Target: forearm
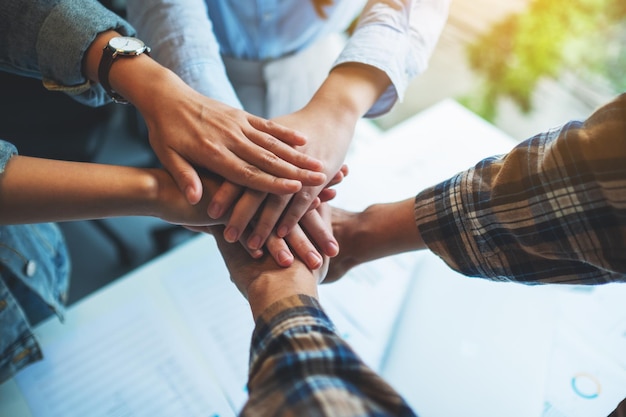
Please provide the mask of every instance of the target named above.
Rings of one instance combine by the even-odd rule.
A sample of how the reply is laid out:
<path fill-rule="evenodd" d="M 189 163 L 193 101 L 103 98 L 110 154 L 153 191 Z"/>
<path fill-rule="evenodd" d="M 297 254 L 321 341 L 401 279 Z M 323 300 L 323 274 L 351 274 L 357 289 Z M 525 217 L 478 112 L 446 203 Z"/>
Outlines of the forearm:
<path fill-rule="evenodd" d="M 384 257 L 410 251 L 422 250 L 426 248 L 415 222 L 413 198 L 397 202 L 384 204 L 375 204 L 358 213 L 353 213 L 336 210 L 333 220 L 333 228 L 335 235 L 341 237 L 340 246 L 347 245 L 350 259 L 343 260 L 350 263 L 349 267 Z"/>
<path fill-rule="evenodd" d="M 31 223 L 99 218 L 123 215 L 156 215 L 155 207 L 159 189 L 156 171 L 118 166 L 51 160 L 21 156 L 14 156 L 9 161 L 4 172 L 0 178 L 0 222 L 4 224 Z"/>
<path fill-rule="evenodd" d="M 247 291 L 247 298 L 249 302 L 253 316 L 255 320 L 269 307 L 280 300 L 296 294 L 308 296 L 317 299 L 318 295 L 317 290 L 317 282 L 311 278 L 311 274 L 302 263 L 297 262 L 288 268 L 277 271 L 265 271 L 248 286 Z"/>
<path fill-rule="evenodd" d="M 390 84 L 388 76 L 382 71 L 366 64 L 350 62 L 337 66 L 331 71 L 310 102 L 308 106 L 321 109 L 331 110 L 329 116 L 333 118 L 339 118 L 353 124 L 363 116 Z"/>

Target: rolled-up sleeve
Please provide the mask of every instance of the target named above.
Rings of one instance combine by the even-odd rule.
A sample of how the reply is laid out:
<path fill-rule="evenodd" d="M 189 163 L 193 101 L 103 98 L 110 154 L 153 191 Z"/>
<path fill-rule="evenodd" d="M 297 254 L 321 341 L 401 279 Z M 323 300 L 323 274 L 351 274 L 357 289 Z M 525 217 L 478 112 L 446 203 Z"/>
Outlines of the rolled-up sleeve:
<path fill-rule="evenodd" d="M 443 259 L 449 266 L 465 275 L 533 284 L 543 283 L 596 284 L 626 281 L 626 95 L 622 95 L 598 110 L 584 122 L 570 122 L 561 127 L 537 135 L 521 143 L 504 156 L 485 159 L 472 168 L 418 194 L 415 201 L 415 213 L 417 225 L 428 248 Z"/>
<path fill-rule="evenodd" d="M 415 416 L 410 407 L 394 389 L 364 364 L 347 343 L 337 335 L 329 318 L 325 315 L 316 299 L 302 295 L 294 295 L 277 302 L 266 310 L 257 320 L 251 348 L 250 372 L 248 385 L 249 399 L 239 416 L 361 416 Z"/>
<path fill-rule="evenodd" d="M 42 79 L 45 87 L 50 90 L 62 91 L 73 96 L 76 100 L 95 107 L 110 101 L 102 88 L 86 79 L 82 71 L 83 59 L 86 51 L 98 34 L 108 30 L 116 30 L 124 35 L 131 35 L 136 32 L 126 21 L 94 0 L 23 1 L 19 0 L 0 0 L 2 23 L 0 31 L 0 65 L 3 70 L 21 75 Z"/>
<path fill-rule="evenodd" d="M 12 156 L 17 155 L 17 150 L 14 145 L 10 143 L 0 139 L 0 175 L 4 172 L 6 165 Z"/>
<path fill-rule="evenodd" d="M 401 101 L 411 79 L 426 70 L 430 58 L 447 19 L 450 0 L 385 0 L 370 0 L 364 9 L 355 31 L 337 60 L 335 66 L 349 62 L 357 62 L 373 66 L 385 72 L 392 82 L 390 86 L 367 113 L 365 117 L 376 117 L 388 112 L 397 100 Z"/>

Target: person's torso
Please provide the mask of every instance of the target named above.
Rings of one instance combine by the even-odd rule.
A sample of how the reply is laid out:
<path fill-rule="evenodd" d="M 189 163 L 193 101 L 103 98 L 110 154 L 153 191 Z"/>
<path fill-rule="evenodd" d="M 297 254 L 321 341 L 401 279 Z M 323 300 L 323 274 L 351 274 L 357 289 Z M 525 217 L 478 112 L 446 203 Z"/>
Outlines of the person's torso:
<path fill-rule="evenodd" d="M 345 31 L 363 8 L 366 0 L 335 0 L 333 4 L 323 9 L 326 14 L 326 18 L 319 17 L 310 0 L 272 0 L 268 1 L 258 0 L 249 1 L 231 0 L 212 1 L 206 0 L 209 15 L 213 25 L 213 30 L 220 45 L 221 53 L 231 57 L 253 60 L 263 60 L 281 57 L 299 51 L 328 34 Z"/>

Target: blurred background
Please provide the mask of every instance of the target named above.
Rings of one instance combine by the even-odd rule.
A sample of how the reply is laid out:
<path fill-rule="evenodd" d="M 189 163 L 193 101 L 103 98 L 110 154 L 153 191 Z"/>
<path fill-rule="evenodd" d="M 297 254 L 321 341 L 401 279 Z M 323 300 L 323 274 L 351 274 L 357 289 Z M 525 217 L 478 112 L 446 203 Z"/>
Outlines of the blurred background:
<path fill-rule="evenodd" d="M 381 129 L 388 129 L 445 98 L 453 98 L 493 124 L 515 139 L 522 140 L 534 134 L 573 119 L 585 118 L 598 106 L 626 88 L 626 1 L 620 0 L 453 0 L 448 21 L 427 70 L 410 85 L 404 100 L 388 114 L 374 121 Z M 47 93 L 37 80 L 21 80 L 2 74 L 0 85 L 3 97 L 0 137 L 16 142 L 22 153 L 90 161 L 152 167 L 157 163 L 149 147 L 141 121 L 131 106 L 110 105 L 96 110 L 80 106 L 64 95 Z M 69 244 L 73 265 L 70 302 L 74 302 L 193 235 L 184 229 L 170 226 L 156 219 L 130 217 L 118 219 L 65 223 L 61 225 Z M 101 1 L 119 14 L 124 15 L 124 0 Z M 67 141 L 73 141 L 75 153 L 69 156 L 56 154 Z"/>
<path fill-rule="evenodd" d="M 390 113 L 376 121 L 381 127 L 388 128 L 445 97 L 454 98 L 516 139 L 522 140 L 536 133 L 575 118 L 584 118 L 599 105 L 626 89 L 626 1 L 618 0 L 452 0 L 449 18 L 427 71 L 413 82 L 406 95 L 406 99 Z"/>

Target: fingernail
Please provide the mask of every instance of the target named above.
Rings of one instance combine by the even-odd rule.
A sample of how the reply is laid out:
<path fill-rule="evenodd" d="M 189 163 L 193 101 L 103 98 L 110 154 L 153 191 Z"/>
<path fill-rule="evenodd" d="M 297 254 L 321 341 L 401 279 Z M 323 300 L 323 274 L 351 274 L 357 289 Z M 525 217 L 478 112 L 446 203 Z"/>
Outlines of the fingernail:
<path fill-rule="evenodd" d="M 326 179 L 326 175 L 324 173 L 318 172 L 309 172 L 308 177 L 308 181 L 318 183 L 324 183 Z"/>
<path fill-rule="evenodd" d="M 187 199 L 190 204 L 194 204 L 197 203 L 195 196 L 193 195 L 194 193 L 194 188 L 191 186 L 187 186 L 185 189 L 185 195 Z"/>
<path fill-rule="evenodd" d="M 293 259 L 292 255 L 287 251 L 283 250 L 278 253 L 277 257 L 280 265 L 287 266 L 289 266 L 293 260 Z"/>
<path fill-rule="evenodd" d="M 258 235 L 254 235 L 249 239 L 248 243 L 248 247 L 251 249 L 255 250 L 260 249 L 261 243 L 261 237 Z"/>
<path fill-rule="evenodd" d="M 334 256 L 338 254 L 339 250 L 339 248 L 336 242 L 328 242 L 326 248 L 326 254 L 329 256 Z"/>
<path fill-rule="evenodd" d="M 263 255 L 263 251 L 261 250 L 251 251 L 251 255 L 254 259 L 258 259 L 262 257 Z"/>
<path fill-rule="evenodd" d="M 237 229 L 233 227 L 227 227 L 225 231 L 224 237 L 228 242 L 233 243 L 237 241 L 238 240 L 238 236 L 239 234 Z"/>
<path fill-rule="evenodd" d="M 217 203 L 210 203 L 209 207 L 208 208 L 208 214 L 211 218 L 216 219 L 220 217 L 221 213 L 221 206 Z"/>
<path fill-rule="evenodd" d="M 289 230 L 288 227 L 283 225 L 282 227 L 281 225 L 277 231 L 277 235 L 282 238 L 286 236 L 287 235 Z"/>
<path fill-rule="evenodd" d="M 306 257 L 307 263 L 311 268 L 317 268 L 321 263 L 321 259 L 317 253 L 313 252 L 309 252 Z"/>

